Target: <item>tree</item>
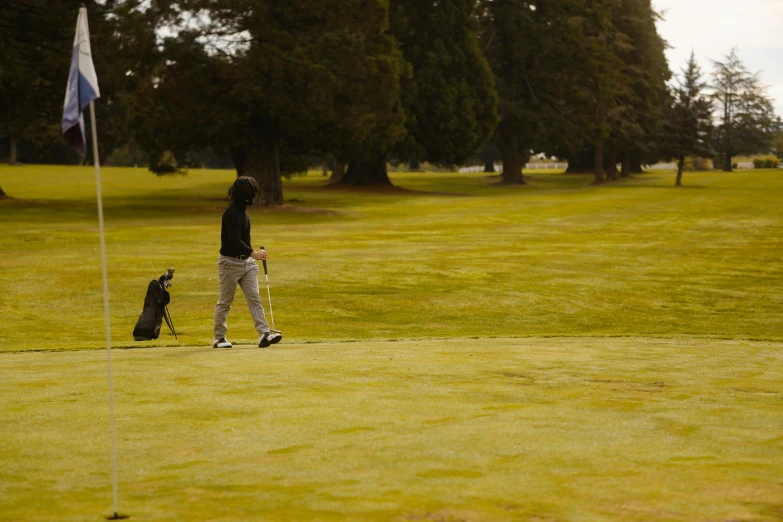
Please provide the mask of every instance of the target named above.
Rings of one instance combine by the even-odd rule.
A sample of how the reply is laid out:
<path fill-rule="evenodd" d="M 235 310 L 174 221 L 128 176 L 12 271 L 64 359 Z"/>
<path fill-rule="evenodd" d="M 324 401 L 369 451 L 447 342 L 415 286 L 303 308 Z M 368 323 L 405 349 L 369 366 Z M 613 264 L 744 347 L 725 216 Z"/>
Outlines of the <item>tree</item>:
<path fill-rule="evenodd" d="M 547 38 L 546 28 L 551 27 L 551 20 L 555 15 L 523 2 L 508 0 L 485 0 L 480 3 L 479 18 L 482 25 L 482 44 L 494 74 L 500 99 L 499 106 L 500 121 L 496 133 L 495 141 L 503 162 L 502 184 L 526 184 L 522 170 L 546 117 L 546 102 L 542 100 L 557 80 L 547 81 L 547 76 L 551 71 L 545 49 L 550 42 Z"/>
<path fill-rule="evenodd" d="M 766 94 L 766 87 L 761 85 L 758 73 L 751 75 L 740 59 L 735 48 L 721 61 L 715 61 L 712 86 L 714 102 L 717 108 L 719 123 L 717 127 L 715 144 L 722 158 L 724 171 L 729 172 L 733 170 L 732 160 L 735 155 L 767 152 L 771 145 L 775 128 L 775 118 L 773 104 Z"/>
<path fill-rule="evenodd" d="M 783 124 L 781 124 L 779 117 L 777 126 L 779 130 L 775 134 L 773 141 L 773 151 L 778 157 L 783 162 Z"/>
<path fill-rule="evenodd" d="M 574 73 L 580 72 L 581 66 L 582 84 L 589 87 L 589 93 L 599 93 L 595 99 L 585 98 L 586 103 L 576 104 L 595 117 L 582 123 L 585 136 L 573 145 L 560 146 L 569 158 L 569 172 L 593 172 L 597 183 L 602 183 L 604 171 L 610 181 L 641 171 L 641 157 L 650 153 L 649 146 L 667 96 L 666 83 L 671 75 L 665 55 L 665 43 L 657 31 L 656 22 L 660 17 L 652 7 L 650 0 L 620 0 L 615 3 L 585 5 L 583 18 L 590 21 L 584 32 L 589 51 L 577 63 Z M 616 165 L 622 162 L 622 170 L 618 172 Z"/>
<path fill-rule="evenodd" d="M 696 61 L 694 52 L 692 53 L 686 67 L 682 72 L 682 78 L 672 94 L 673 104 L 668 109 L 660 124 L 661 150 L 668 156 L 676 158 L 678 163 L 676 186 L 681 186 L 686 156 L 710 157 L 715 154 L 711 144 L 712 122 L 712 102 L 704 92 L 707 86 L 702 80 L 702 72 Z"/>
<path fill-rule="evenodd" d="M 19 145 L 23 139 L 42 141 L 56 132 L 62 111 L 62 101 L 68 69 L 78 2 L 32 2 L 21 0 L 4 0 L 0 9 L 0 116 L 0 135 L 8 145 L 8 162 L 12 165 L 17 164 Z M 69 5 L 73 5 L 67 24 L 64 15 Z"/>
<path fill-rule="evenodd" d="M 395 100 L 399 99 L 398 84 L 402 66 L 392 38 L 384 33 L 388 23 L 388 5 L 386 0 L 306 0 L 295 2 L 263 2 L 256 0 L 161 0 L 148 6 L 155 14 L 157 31 L 164 27 L 175 33 L 164 40 L 163 51 L 153 70 L 148 73 L 134 100 L 135 120 L 149 130 L 147 148 L 153 148 L 153 141 L 173 147 L 174 156 L 181 156 L 186 145 L 211 146 L 234 157 L 238 171 L 257 179 L 260 189 L 259 199 L 266 205 L 282 204 L 281 151 L 301 155 L 328 150 L 337 139 L 362 141 L 369 131 L 382 129 L 396 140 L 403 122 L 394 125 Z"/>
<path fill-rule="evenodd" d="M 501 120 L 496 133 L 504 165 L 503 183 L 525 184 L 522 169 L 532 149 L 560 156 L 564 150 L 581 149 L 587 141 L 591 146 L 591 154 L 597 182 L 603 181 L 603 158 L 604 146 L 612 131 L 627 119 L 621 99 L 631 91 L 622 72 L 622 64 L 615 50 L 620 45 L 622 36 L 613 24 L 617 4 L 612 0 L 599 0 L 587 3 L 574 0 L 530 3 L 516 0 L 484 0 L 480 12 L 483 28 L 483 44 L 495 75 L 500 95 Z"/>
<path fill-rule="evenodd" d="M 496 173 L 495 164 L 496 162 L 501 160 L 502 158 L 495 142 L 495 140 L 491 140 L 482 147 L 478 152 L 476 158 L 479 161 L 484 165 L 484 173 Z"/>
<path fill-rule="evenodd" d="M 628 95 L 622 100 L 631 114 L 631 118 L 624 118 L 613 130 L 610 140 L 611 150 L 605 162 L 610 179 L 617 179 L 616 163 L 621 162 L 623 167 L 619 174 L 624 177 L 641 170 L 637 164 L 632 167 L 632 160 L 650 155 L 652 151 L 649 145 L 653 142 L 656 129 L 669 95 L 667 86 L 671 73 L 665 53 L 666 43 L 658 33 L 656 22 L 662 18 L 654 9 L 650 0 L 622 0 L 615 12 L 614 25 L 623 36 L 615 50 L 623 66 L 622 72 L 629 87 Z"/>
<path fill-rule="evenodd" d="M 87 5 L 94 60 L 101 90 L 101 101 L 95 105 L 98 118 L 101 123 L 101 154 L 105 159 L 117 143 L 126 141 L 128 136 L 119 90 L 127 70 L 127 62 L 121 52 L 123 33 L 115 27 L 116 19 L 111 16 L 117 1 L 45 0 L 4 0 L 0 12 L 0 115 L 0 137 L 6 138 L 9 148 L 9 162 L 13 164 L 25 155 L 35 161 L 77 162 L 78 155 L 67 147 L 61 135 L 60 125 L 64 90 L 70 64 L 77 13 L 81 5 Z M 87 139 L 88 150 L 92 146 Z"/>
<path fill-rule="evenodd" d="M 491 135 L 497 123 L 497 95 L 491 70 L 481 51 L 478 40 L 478 27 L 475 16 L 475 0 L 441 0 L 437 2 L 423 2 L 419 0 L 392 0 L 390 12 L 390 32 L 396 39 L 410 71 L 401 78 L 401 100 L 405 122 L 405 133 L 393 149 L 394 154 L 409 161 L 414 166 L 421 161 L 450 165 L 462 163 L 475 153 Z M 342 155 L 361 155 L 350 159 L 347 171 L 340 181 L 345 184 L 391 184 L 385 171 L 387 149 L 368 150 L 365 145 L 359 145 Z"/>
<path fill-rule="evenodd" d="M 624 73 L 624 64 L 618 50 L 631 47 L 628 36 L 619 31 L 615 22 L 618 16 L 619 3 L 597 1 L 589 4 L 580 4 L 576 12 L 579 13 L 578 23 L 574 24 L 574 31 L 582 43 L 575 47 L 575 60 L 571 70 L 578 87 L 571 103 L 576 112 L 576 121 L 594 152 L 594 175 L 596 184 L 604 183 L 605 159 L 612 156 L 607 154 L 612 134 L 628 135 L 637 131 L 638 123 L 630 101 L 634 99 L 630 76 Z"/>

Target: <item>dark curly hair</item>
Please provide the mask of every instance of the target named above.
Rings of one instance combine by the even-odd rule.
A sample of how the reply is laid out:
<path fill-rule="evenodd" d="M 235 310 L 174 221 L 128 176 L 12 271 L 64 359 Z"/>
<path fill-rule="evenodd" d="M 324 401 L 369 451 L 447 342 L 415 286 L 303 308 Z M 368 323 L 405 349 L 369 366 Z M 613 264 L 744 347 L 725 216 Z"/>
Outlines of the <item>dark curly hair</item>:
<path fill-rule="evenodd" d="M 229 189 L 228 194 L 229 198 L 235 201 L 252 202 L 256 197 L 259 190 L 257 182 L 254 178 L 247 176 L 243 176 L 237 178 L 231 188 Z"/>

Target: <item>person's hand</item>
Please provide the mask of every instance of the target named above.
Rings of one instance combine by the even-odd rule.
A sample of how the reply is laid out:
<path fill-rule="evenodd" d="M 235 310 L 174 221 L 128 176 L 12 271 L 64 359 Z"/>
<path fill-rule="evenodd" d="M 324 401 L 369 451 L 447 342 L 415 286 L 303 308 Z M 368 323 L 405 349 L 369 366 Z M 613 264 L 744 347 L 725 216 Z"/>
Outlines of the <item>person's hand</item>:
<path fill-rule="evenodd" d="M 266 260 L 267 258 L 267 252 L 264 250 L 258 250 L 260 251 L 255 251 L 251 253 L 251 257 L 256 260 L 261 261 Z"/>

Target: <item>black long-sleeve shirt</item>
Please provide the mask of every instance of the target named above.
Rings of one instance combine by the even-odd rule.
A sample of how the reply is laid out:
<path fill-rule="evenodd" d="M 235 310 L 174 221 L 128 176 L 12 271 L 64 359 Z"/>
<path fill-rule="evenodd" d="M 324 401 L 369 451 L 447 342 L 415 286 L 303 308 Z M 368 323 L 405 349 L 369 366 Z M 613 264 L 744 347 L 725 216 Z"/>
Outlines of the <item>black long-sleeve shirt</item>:
<path fill-rule="evenodd" d="M 246 211 L 247 204 L 240 201 L 234 201 L 225 211 L 222 218 L 221 243 L 220 255 L 232 257 L 243 256 L 249 256 L 253 251 L 250 238 L 250 230 L 251 226 L 249 217 Z"/>

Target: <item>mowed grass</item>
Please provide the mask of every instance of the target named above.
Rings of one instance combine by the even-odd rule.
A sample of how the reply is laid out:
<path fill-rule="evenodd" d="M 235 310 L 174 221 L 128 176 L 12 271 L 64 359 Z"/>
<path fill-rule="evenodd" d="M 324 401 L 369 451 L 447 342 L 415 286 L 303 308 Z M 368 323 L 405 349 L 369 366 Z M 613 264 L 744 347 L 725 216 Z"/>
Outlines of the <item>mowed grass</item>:
<path fill-rule="evenodd" d="M 222 351 L 177 347 L 114 352 L 118 445 L 120 510 L 136 520 L 364 520 L 481 521 L 485 520 L 774 521 L 783 517 L 783 422 L 783 343 L 744 341 L 574 338 L 383 342 L 283 345 L 267 350 L 245 347 Z M 110 465 L 104 353 L 83 351 L 45 354 L 8 354 L 0 357 L 0 394 L 4 421 L 0 426 L 0 517 L 4 520 L 97 520 L 111 512 Z"/>
<path fill-rule="evenodd" d="M 229 337 L 239 345 L 223 352 L 209 348 L 217 288 L 216 261 L 225 191 L 235 175 L 228 171 L 192 171 L 186 176 L 156 178 L 142 169 L 103 169 L 114 347 L 151 349 L 114 351 L 121 511 L 136 520 L 628 520 L 771 521 L 783 519 L 783 171 L 687 174 L 684 189 L 673 188 L 673 173 L 646 174 L 613 186 L 591 187 L 589 177 L 534 172 L 531 187 L 499 187 L 483 174 L 393 173 L 398 190 L 380 193 L 331 189 L 318 174 L 287 181 L 284 208 L 252 210 L 254 245 L 269 249 L 275 320 L 286 336 L 283 344 L 259 351 L 243 297 L 238 297 L 229 319 Z M 0 184 L 15 200 L 0 201 L 0 377 L 0 520 L 100 520 L 111 508 L 106 362 L 94 178 L 90 167 L 0 167 Z M 148 281 L 176 266 L 171 308 L 180 339 L 164 332 L 156 343 L 133 343 L 131 336 Z"/>
<path fill-rule="evenodd" d="M 483 174 L 392 174 L 395 183 L 409 191 L 382 194 L 329 190 L 319 174 L 286 182 L 286 206 L 277 210 L 252 209 L 254 247 L 264 245 L 270 253 L 269 265 L 276 325 L 293 341 L 423 339 L 480 336 L 687 336 L 768 339 L 783 339 L 783 171 L 687 174 L 684 189 L 675 189 L 671 173 L 648 174 L 614 186 L 592 188 L 589 177 L 534 173 L 531 187 L 502 188 Z M 91 168 L 32 166 L 0 169 L 0 184 L 15 200 L 0 202 L 0 314 L 0 344 L 3 351 L 99 348 L 104 346 L 100 260 L 98 244 L 94 173 Z M 214 305 L 217 299 L 217 258 L 220 241 L 220 219 L 234 172 L 193 170 L 186 176 L 157 178 L 143 169 L 103 168 L 113 342 L 117 346 L 136 346 L 131 335 L 149 281 L 169 267 L 176 267 L 170 310 L 181 338 L 177 342 L 166 333 L 154 345 L 206 345 L 211 342 Z M 257 337 L 241 296 L 229 317 L 229 339 L 250 343 Z"/>

